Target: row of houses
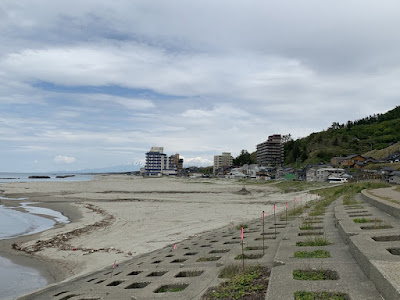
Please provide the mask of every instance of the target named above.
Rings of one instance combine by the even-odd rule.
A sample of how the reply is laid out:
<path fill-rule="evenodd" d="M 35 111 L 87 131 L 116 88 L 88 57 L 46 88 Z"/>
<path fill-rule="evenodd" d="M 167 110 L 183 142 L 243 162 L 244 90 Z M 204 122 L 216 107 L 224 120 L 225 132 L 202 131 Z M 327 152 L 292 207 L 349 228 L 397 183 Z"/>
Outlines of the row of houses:
<path fill-rule="evenodd" d="M 361 155 L 358 154 L 352 155 L 345 157 L 333 157 L 331 160 L 331 164 L 334 166 L 339 166 L 343 167 L 360 169 L 370 164 L 385 163 L 391 163 L 400 162 L 400 153 L 396 152 L 383 159 L 374 159 L 374 158 Z"/>

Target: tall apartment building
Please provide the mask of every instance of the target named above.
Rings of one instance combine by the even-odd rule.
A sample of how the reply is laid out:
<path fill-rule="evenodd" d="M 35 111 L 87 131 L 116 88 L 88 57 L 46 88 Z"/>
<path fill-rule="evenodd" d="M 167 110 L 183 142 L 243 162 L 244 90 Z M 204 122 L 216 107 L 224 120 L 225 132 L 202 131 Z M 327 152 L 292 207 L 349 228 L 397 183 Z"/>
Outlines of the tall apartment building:
<path fill-rule="evenodd" d="M 215 155 L 214 158 L 213 172 L 215 175 L 217 171 L 222 167 L 228 167 L 233 165 L 233 157 L 232 157 L 230 152 L 223 152 L 222 155 Z"/>
<path fill-rule="evenodd" d="M 176 168 L 178 172 L 182 170 L 183 168 L 183 159 L 179 158 L 179 154 L 175 154 L 170 156 L 169 159 L 170 168 L 172 166 Z"/>
<path fill-rule="evenodd" d="M 178 154 L 173 155 L 169 157 L 163 153 L 163 147 L 151 147 L 150 151 L 146 153 L 146 162 L 144 170 L 144 176 L 151 176 L 172 175 L 176 175 L 178 171 L 182 169 L 183 165 L 183 159 L 180 159 Z"/>
<path fill-rule="evenodd" d="M 284 152 L 282 138 L 281 134 L 275 134 L 268 137 L 268 140 L 264 142 L 257 145 L 256 158 L 258 164 L 264 166 L 282 166 L 284 159 Z"/>

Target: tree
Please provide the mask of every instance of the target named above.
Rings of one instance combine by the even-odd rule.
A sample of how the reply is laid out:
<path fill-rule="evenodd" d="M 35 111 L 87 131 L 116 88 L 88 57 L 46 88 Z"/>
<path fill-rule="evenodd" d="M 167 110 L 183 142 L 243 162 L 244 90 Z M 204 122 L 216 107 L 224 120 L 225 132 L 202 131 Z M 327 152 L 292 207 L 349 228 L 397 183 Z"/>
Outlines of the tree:
<path fill-rule="evenodd" d="M 233 164 L 237 166 L 242 166 L 245 164 L 249 164 L 253 163 L 252 160 L 251 155 L 248 151 L 243 149 L 240 154 L 240 155 L 236 157 L 233 161 Z"/>

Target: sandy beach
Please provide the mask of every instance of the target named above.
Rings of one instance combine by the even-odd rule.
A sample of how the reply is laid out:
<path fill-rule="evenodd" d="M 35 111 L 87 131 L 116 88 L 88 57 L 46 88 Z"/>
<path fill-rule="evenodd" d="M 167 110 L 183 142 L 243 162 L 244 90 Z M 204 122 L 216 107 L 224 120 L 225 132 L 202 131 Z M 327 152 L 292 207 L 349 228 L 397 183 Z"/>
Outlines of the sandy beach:
<path fill-rule="evenodd" d="M 9 183 L 1 186 L 2 196 L 11 198 L 26 197 L 37 206 L 47 207 L 61 212 L 70 219 L 71 223 L 58 226 L 41 233 L 0 242 L 0 254 L 21 264 L 35 267 L 52 283 L 74 278 L 128 259 L 134 256 L 150 252 L 181 241 L 191 236 L 199 234 L 231 224 L 238 224 L 244 221 L 260 217 L 263 210 L 273 215 L 273 204 L 277 203 L 277 213 L 284 210 L 286 200 L 292 204 L 294 197 L 305 197 L 305 192 L 283 194 L 272 185 L 245 185 L 250 193 L 243 195 L 237 192 L 243 188 L 243 183 L 232 180 L 165 178 L 145 178 L 123 175 L 102 175 L 89 182 L 43 182 Z M 11 201 L 1 200 L 2 205 L 10 205 Z"/>

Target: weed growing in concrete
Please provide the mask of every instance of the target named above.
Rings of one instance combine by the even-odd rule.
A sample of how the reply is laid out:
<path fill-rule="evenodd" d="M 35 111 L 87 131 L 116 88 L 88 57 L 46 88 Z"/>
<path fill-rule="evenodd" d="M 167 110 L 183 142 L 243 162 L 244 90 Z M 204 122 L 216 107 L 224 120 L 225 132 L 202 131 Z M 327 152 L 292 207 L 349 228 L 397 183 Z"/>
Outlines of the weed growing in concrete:
<path fill-rule="evenodd" d="M 296 246 L 323 246 L 331 244 L 326 238 L 326 237 L 315 236 L 314 238 L 309 238 L 305 241 L 299 242 L 296 243 Z"/>
<path fill-rule="evenodd" d="M 330 256 L 330 252 L 323 250 L 316 250 L 314 251 L 299 251 L 295 252 L 293 257 L 296 258 L 329 258 Z"/>
<path fill-rule="evenodd" d="M 248 246 L 243 249 L 246 251 L 259 250 L 263 250 L 263 246 Z M 264 246 L 264 249 L 267 249 L 268 247 L 269 246 Z"/>
<path fill-rule="evenodd" d="M 306 270 L 294 270 L 293 273 L 293 279 L 298 280 L 337 280 L 338 278 L 336 271 L 319 269 L 308 269 Z"/>
<path fill-rule="evenodd" d="M 195 262 L 202 262 L 215 261 L 220 259 L 222 257 L 218 256 L 211 256 L 207 257 L 202 257 L 196 260 L 198 261 Z"/>
<path fill-rule="evenodd" d="M 374 222 L 374 223 L 378 222 L 382 222 L 382 221 L 378 219 L 374 219 L 360 218 L 356 218 L 352 220 L 356 223 L 370 223 Z"/>
<path fill-rule="evenodd" d="M 236 260 L 240 260 L 244 258 L 245 259 L 258 259 L 263 257 L 263 256 L 262 252 L 261 254 L 243 254 L 245 255 L 240 254 L 236 255 L 234 259 Z"/>
<path fill-rule="evenodd" d="M 220 299 L 241 299 L 247 296 L 254 296 L 250 299 L 262 299 L 259 297 L 264 297 L 265 291 L 268 285 L 269 271 L 264 267 L 258 265 L 256 266 L 247 266 L 244 271 L 239 267 L 233 266 L 229 266 L 224 278 L 231 278 L 228 281 L 223 283 L 216 287 L 210 288 L 201 299 L 207 300 Z M 222 270 L 221 273 L 226 271 Z"/>

